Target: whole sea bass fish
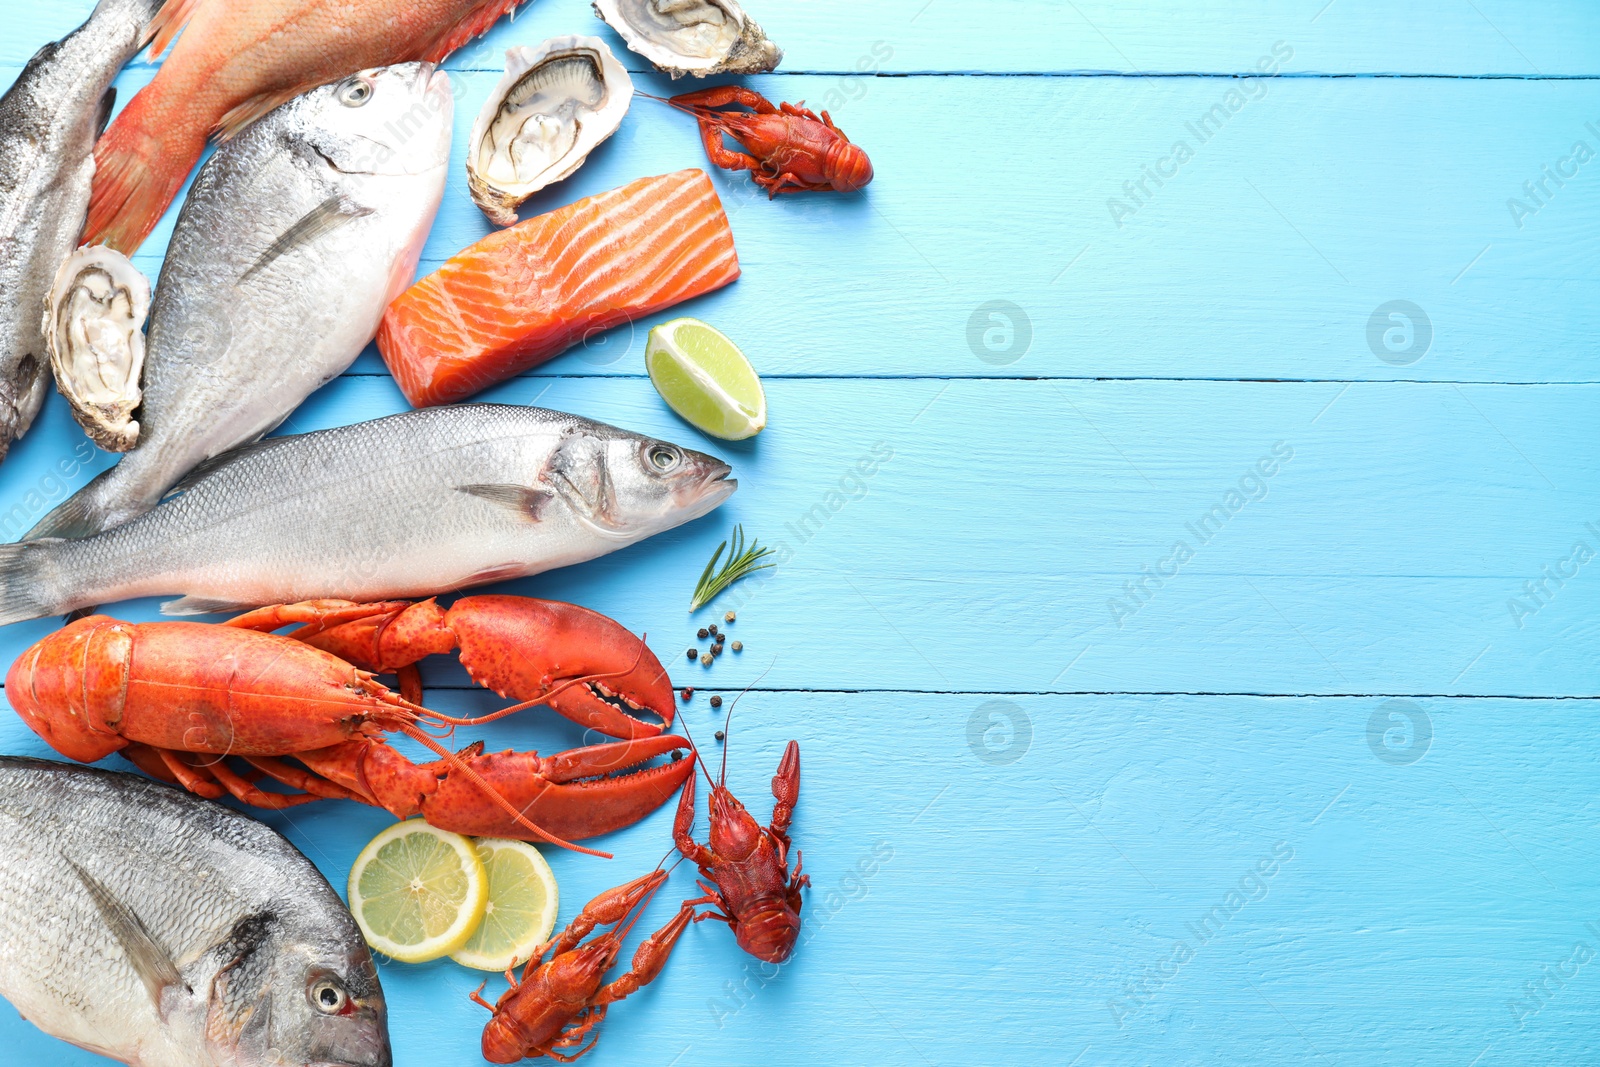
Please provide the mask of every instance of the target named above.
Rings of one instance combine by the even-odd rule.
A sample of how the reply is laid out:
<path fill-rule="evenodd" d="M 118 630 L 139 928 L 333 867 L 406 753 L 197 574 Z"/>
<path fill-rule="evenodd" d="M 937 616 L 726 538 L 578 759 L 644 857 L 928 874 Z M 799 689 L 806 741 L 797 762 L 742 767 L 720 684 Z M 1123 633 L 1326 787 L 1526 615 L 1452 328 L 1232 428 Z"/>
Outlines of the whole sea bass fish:
<path fill-rule="evenodd" d="M 0 758 L 0 993 L 28 1020 L 47 1033 L 116 1060 L 153 1067 L 391 1067 L 386 1007 L 371 956 L 349 912 L 317 869 L 276 832 L 227 808 L 137 776 L 28 759 Z"/>
<path fill-rule="evenodd" d="M 229 137 L 278 105 L 306 90 L 336 81 L 362 69 L 415 60 L 438 62 L 488 28 L 522 0 L 167 0 L 152 28 L 154 54 L 161 54 L 181 30 L 183 34 L 152 82 L 137 94 L 95 148 L 99 168 L 95 176 L 86 240 L 132 253 L 153 228 L 181 186 L 213 131 Z"/>
<path fill-rule="evenodd" d="M 82 540 L 47 539 L 0 546 L 0 625 L 140 596 L 183 594 L 165 613 L 194 614 L 321 598 L 369 601 L 436 594 L 585 561 L 614 551 L 708 513 L 736 490 L 729 466 L 710 456 L 578 417 L 538 408 L 473 404 L 412 411 L 365 423 L 264 441 L 221 457 L 182 482 L 180 494 L 130 523 Z"/>
<path fill-rule="evenodd" d="M 170 487 L 201 462 L 270 433 L 312 392 L 345 370 L 374 336 L 386 306 L 409 285 L 446 186 L 453 102 L 447 75 L 424 62 L 366 71 L 306 94 L 278 108 L 219 149 L 202 170 L 184 204 L 156 289 L 148 336 L 139 446 L 41 521 L 28 536 L 87 536 L 130 520 L 154 507 Z"/>
<path fill-rule="evenodd" d="M 95 140 L 109 117 L 115 96 L 110 83 L 142 44 L 143 32 L 161 0 L 102 0 L 84 25 L 61 41 L 43 46 L 0 100 L 0 460 L 30 426 L 48 389 L 49 357 L 43 327 L 45 303 L 61 262 L 77 247 L 89 200 Z"/>

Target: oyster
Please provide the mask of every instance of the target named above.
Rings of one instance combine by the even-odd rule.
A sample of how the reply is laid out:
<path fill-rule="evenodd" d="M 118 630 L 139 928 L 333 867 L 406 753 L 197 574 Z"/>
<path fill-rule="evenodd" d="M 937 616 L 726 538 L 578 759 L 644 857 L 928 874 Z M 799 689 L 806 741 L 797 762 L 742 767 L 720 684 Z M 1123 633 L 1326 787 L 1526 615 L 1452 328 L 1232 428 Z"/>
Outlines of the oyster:
<path fill-rule="evenodd" d="M 629 75 L 602 40 L 584 35 L 552 38 L 536 48 L 516 47 L 507 51 L 507 71 L 479 115 L 470 137 L 467 166 L 471 196 L 495 224 L 508 227 L 517 221 L 516 209 L 540 190 L 573 174 L 597 146 L 614 134 L 631 105 L 634 89 Z"/>
<path fill-rule="evenodd" d="M 95 443 L 107 451 L 127 452 L 137 444 L 140 425 L 131 417 L 141 402 L 140 380 L 145 357 L 144 325 L 150 306 L 150 284 L 143 274 L 122 254 L 106 246 L 83 247 L 67 258 L 58 269 L 45 312 L 44 325 L 56 386 L 69 403 L 75 418 Z"/>
<path fill-rule="evenodd" d="M 687 74 L 698 77 L 724 73 L 753 74 L 774 70 L 783 57 L 782 50 L 767 38 L 761 27 L 747 16 L 735 0 L 593 0 L 595 12 L 623 37 L 629 48 L 675 79 Z"/>

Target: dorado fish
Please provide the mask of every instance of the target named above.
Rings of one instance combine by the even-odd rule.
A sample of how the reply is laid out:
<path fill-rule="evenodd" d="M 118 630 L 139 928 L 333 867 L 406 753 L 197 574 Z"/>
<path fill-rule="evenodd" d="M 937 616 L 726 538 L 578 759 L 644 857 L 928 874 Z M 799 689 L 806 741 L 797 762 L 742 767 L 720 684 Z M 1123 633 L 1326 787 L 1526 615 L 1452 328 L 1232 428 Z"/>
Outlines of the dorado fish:
<path fill-rule="evenodd" d="M 415 60 L 438 62 L 488 28 L 521 0 L 167 0 L 152 27 L 154 55 L 183 33 L 153 81 L 136 95 L 96 147 L 98 165 L 89 212 L 88 238 L 131 254 L 155 226 L 215 130 L 230 137 L 278 105 L 304 91 L 339 80 L 361 69 Z"/>
<path fill-rule="evenodd" d="M 30 426 L 47 392 L 49 356 L 43 327 L 45 306 L 59 265 L 76 247 L 84 222 L 94 168 L 92 149 L 114 103 L 113 79 L 141 45 L 143 31 L 161 0 L 101 0 L 85 24 L 63 40 L 43 46 L 0 100 L 0 460 Z"/>
<path fill-rule="evenodd" d="M 0 625 L 135 597 L 182 594 L 165 613 L 195 614 L 322 598 L 368 601 L 431 595 L 594 559 L 706 514 L 736 490 L 729 466 L 710 456 L 572 415 L 531 407 L 474 404 L 423 409 L 346 427 L 260 441 L 203 466 L 177 487 L 182 491 L 138 520 L 83 540 L 47 539 L 0 546 Z"/>
<path fill-rule="evenodd" d="M 226 808 L 137 776 L 28 759 L 0 758 L 0 993 L 27 1019 L 46 1033 L 117 1060 L 154 1067 L 391 1067 L 385 1001 L 371 956 L 353 919 L 327 881 L 305 857 L 274 831 Z"/>
<path fill-rule="evenodd" d="M 448 169 L 453 101 L 447 76 L 424 62 L 366 71 L 286 103 L 219 150 L 203 169 L 185 203 L 156 289 L 148 337 L 139 447 L 43 519 L 28 536 L 86 536 L 130 520 L 153 507 L 170 487 L 202 461 L 259 438 L 277 426 L 312 392 L 345 370 L 374 336 L 387 304 L 409 285 L 443 194 Z"/>

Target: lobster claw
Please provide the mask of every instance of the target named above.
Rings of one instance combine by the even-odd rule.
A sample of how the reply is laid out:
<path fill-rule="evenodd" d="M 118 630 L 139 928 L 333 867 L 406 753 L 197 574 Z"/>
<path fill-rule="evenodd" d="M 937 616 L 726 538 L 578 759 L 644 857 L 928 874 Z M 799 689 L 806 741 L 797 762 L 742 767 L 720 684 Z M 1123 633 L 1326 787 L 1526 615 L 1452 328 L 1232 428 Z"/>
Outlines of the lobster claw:
<path fill-rule="evenodd" d="M 606 834 L 638 822 L 670 799 L 694 768 L 694 759 L 686 758 L 636 770 L 628 769 L 662 755 L 692 748 L 682 737 L 666 735 L 585 747 L 545 757 L 529 752 L 485 753 L 480 742 L 466 748 L 456 757 L 538 827 L 564 840 L 580 840 Z M 401 819 L 420 814 L 433 826 L 470 836 L 529 840 L 531 835 L 502 808 L 488 800 L 481 786 L 460 774 L 445 761 L 416 765 L 384 742 L 362 739 L 295 757 L 321 776 L 371 795 L 374 801 Z"/>
<path fill-rule="evenodd" d="M 318 601 L 261 609 L 231 621 L 232 626 L 267 630 L 298 622 L 303 627 L 289 635 L 372 672 L 389 673 L 409 668 L 427 656 L 459 649 L 460 662 L 473 681 L 519 703 L 545 703 L 568 719 L 610 737 L 633 739 L 662 735 L 673 723 L 676 711 L 669 674 L 643 641 L 618 623 L 592 610 L 561 602 L 504 595 L 463 597 L 447 610 L 431 599 L 413 604 L 401 601 L 362 605 L 346 601 Z"/>
<path fill-rule="evenodd" d="M 637 739 L 659 736 L 673 724 L 676 711 L 672 686 L 666 670 L 641 639 L 608 617 L 582 607 L 554 601 L 499 595 L 464 597 L 446 612 L 446 623 L 460 650 L 460 661 L 474 681 L 512 699 L 523 701 L 545 698 L 551 708 L 572 721 L 611 737 Z M 660 722 L 640 717 L 642 711 Z"/>

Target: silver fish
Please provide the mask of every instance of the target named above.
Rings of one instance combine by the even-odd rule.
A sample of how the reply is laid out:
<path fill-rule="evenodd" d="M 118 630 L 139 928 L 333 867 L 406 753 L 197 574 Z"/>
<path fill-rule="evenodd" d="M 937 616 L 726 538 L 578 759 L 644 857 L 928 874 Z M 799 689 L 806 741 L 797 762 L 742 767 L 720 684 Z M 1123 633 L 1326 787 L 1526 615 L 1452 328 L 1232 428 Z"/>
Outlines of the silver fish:
<path fill-rule="evenodd" d="M 49 355 L 43 328 L 44 311 L 59 264 L 76 249 L 85 219 L 94 167 L 92 150 L 115 101 L 112 80 L 141 46 L 145 30 L 162 0 L 101 0 L 85 24 L 62 40 L 46 45 L 33 57 L 0 101 L 0 460 L 31 425 L 47 392 Z"/>
<path fill-rule="evenodd" d="M 371 956 L 353 919 L 327 881 L 305 857 L 274 831 L 234 811 L 138 776 L 28 759 L 0 758 L 0 993 L 27 1019 L 46 1033 L 126 1063 L 165 1067 L 258 1067 L 265 1064 L 328 1067 L 391 1067 L 386 1006 Z"/>
<path fill-rule="evenodd" d="M 729 466 L 710 456 L 561 412 L 529 407 L 472 404 L 411 411 L 366 423 L 258 442 L 203 467 L 178 487 L 182 492 L 139 519 L 85 540 L 47 539 L 0 546 L 0 625 L 140 596 L 183 594 L 163 609 L 168 614 L 194 614 L 329 597 L 366 601 L 428 595 L 526 575 L 599 557 L 708 513 L 736 490 Z"/>
<path fill-rule="evenodd" d="M 311 393 L 346 369 L 376 333 L 384 308 L 410 284 L 444 191 L 448 169 L 453 103 L 448 77 L 431 64 L 411 63 L 368 71 L 309 92 L 270 113 L 221 147 L 200 173 L 179 217 L 159 279 L 150 316 L 138 447 L 41 521 L 28 536 L 88 536 L 135 518 L 155 506 L 168 489 L 199 463 L 270 433 Z"/>

